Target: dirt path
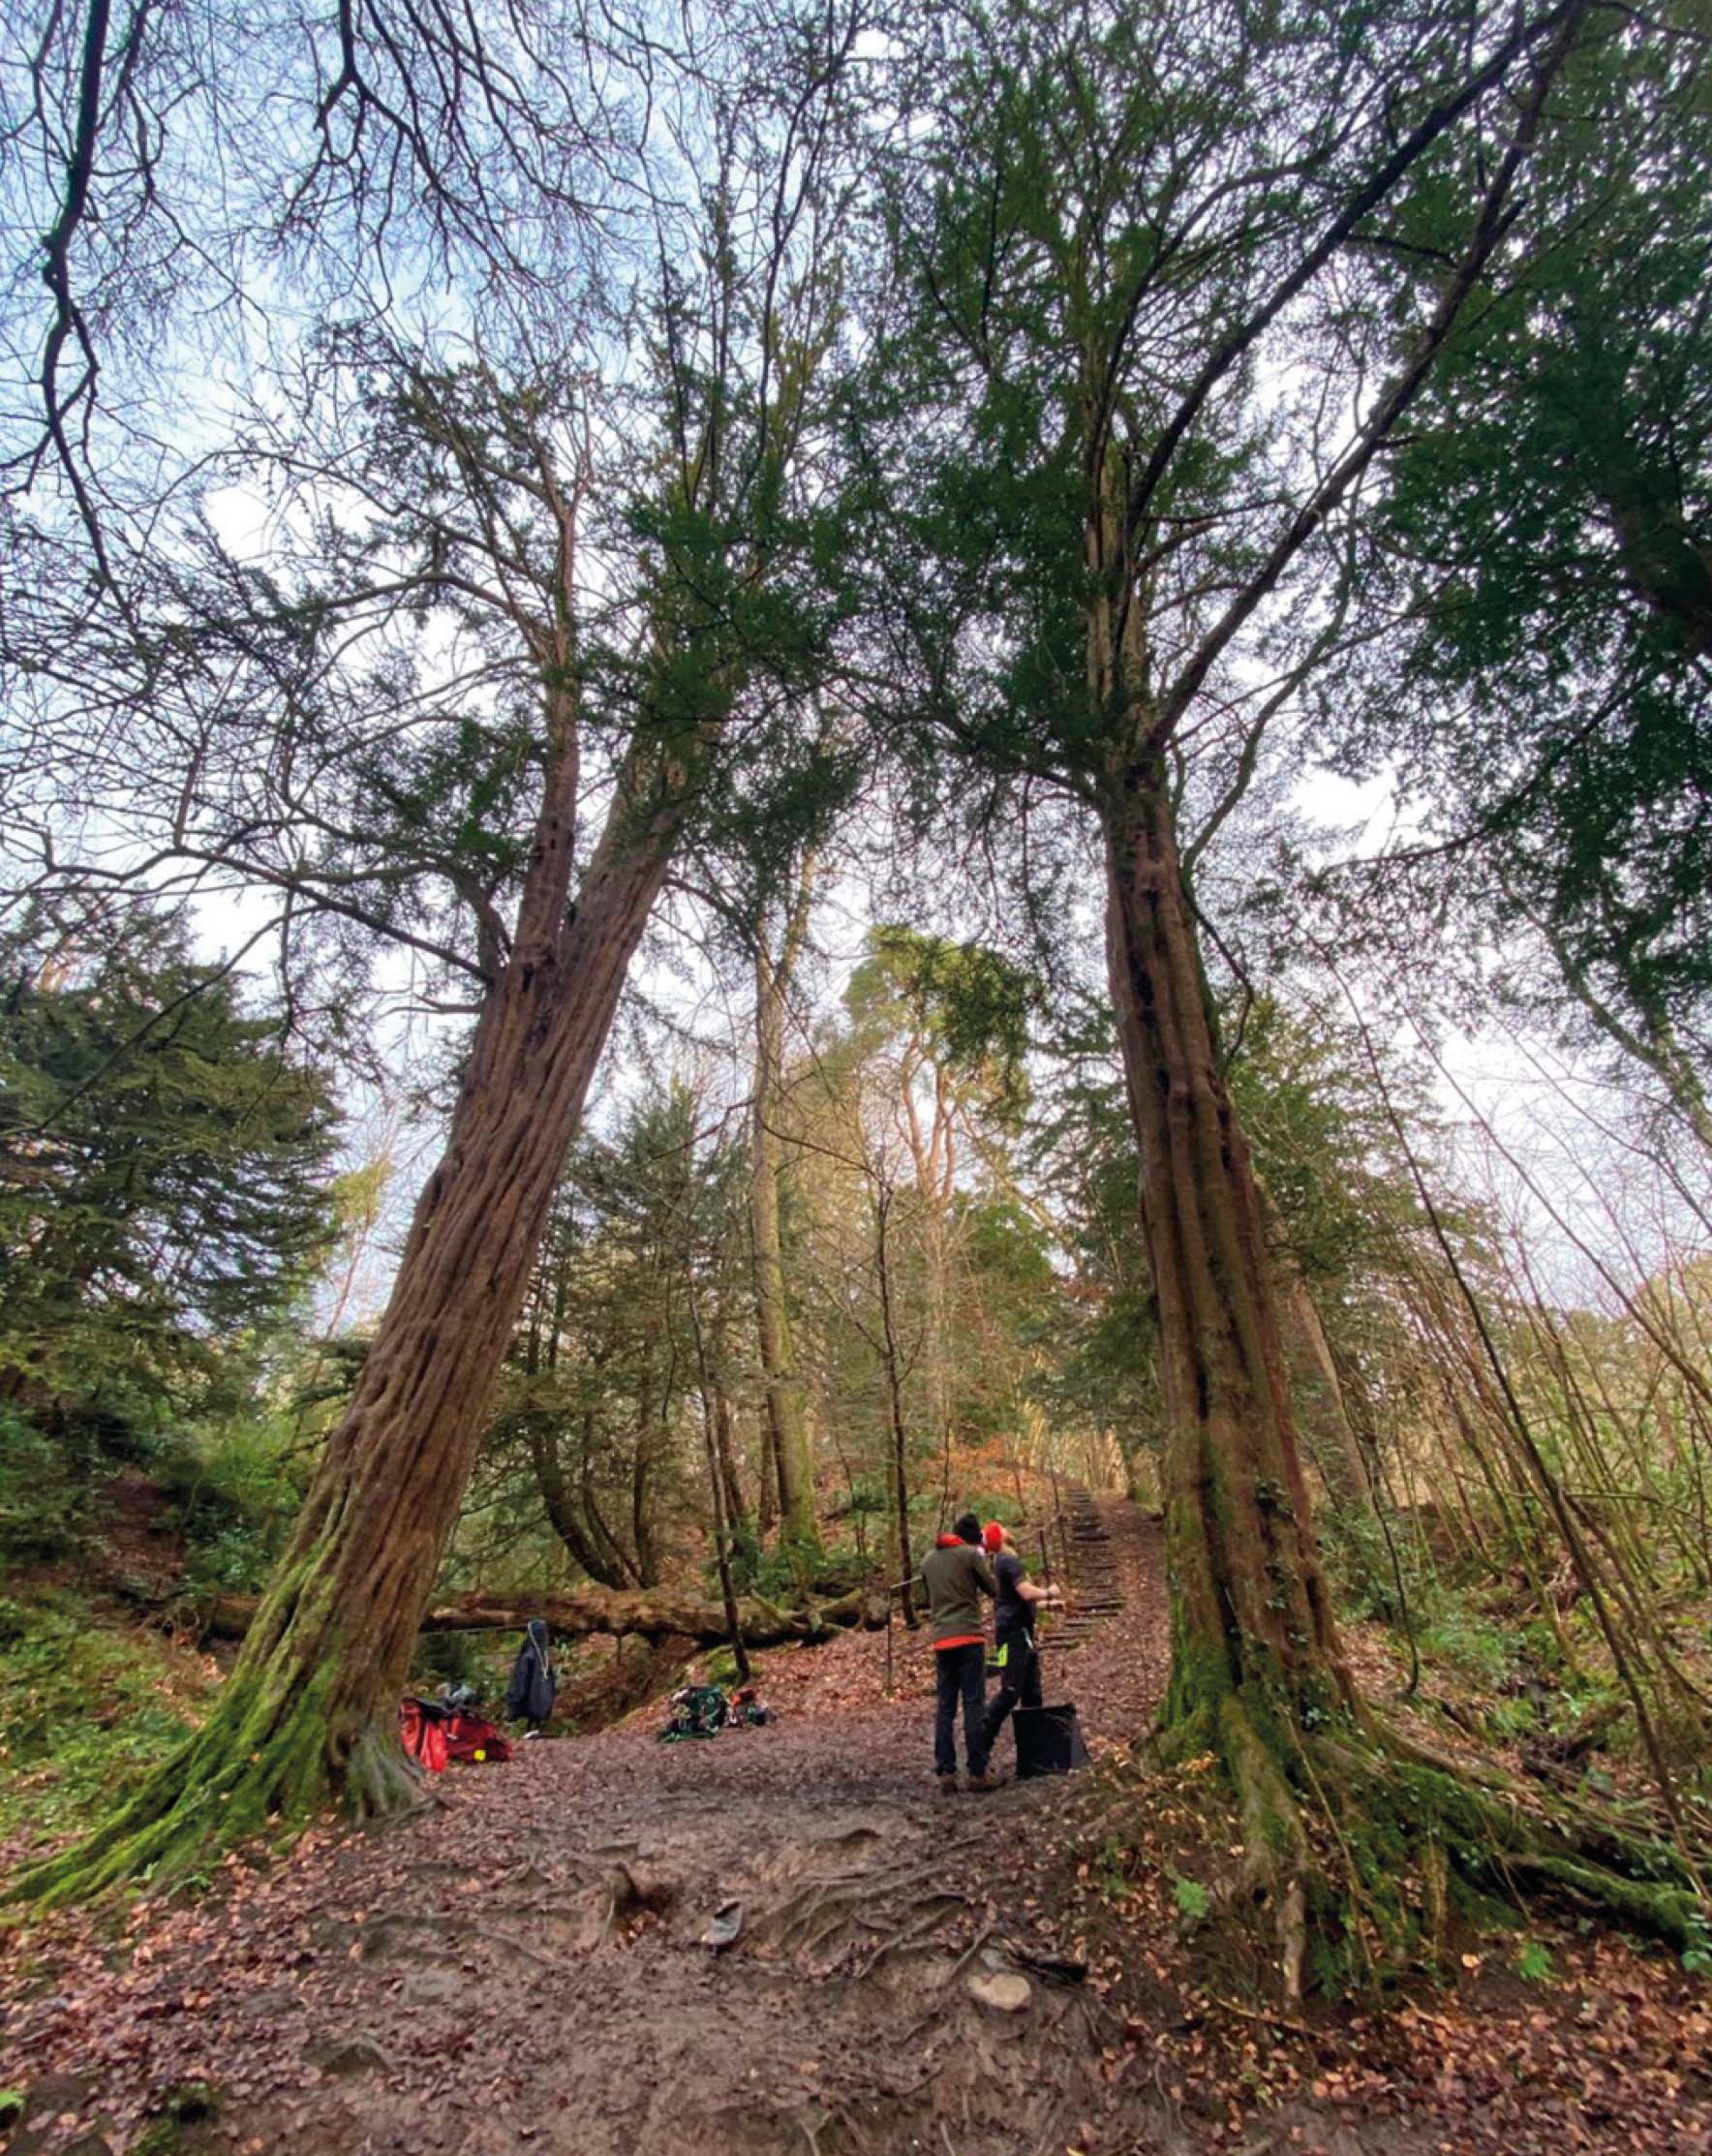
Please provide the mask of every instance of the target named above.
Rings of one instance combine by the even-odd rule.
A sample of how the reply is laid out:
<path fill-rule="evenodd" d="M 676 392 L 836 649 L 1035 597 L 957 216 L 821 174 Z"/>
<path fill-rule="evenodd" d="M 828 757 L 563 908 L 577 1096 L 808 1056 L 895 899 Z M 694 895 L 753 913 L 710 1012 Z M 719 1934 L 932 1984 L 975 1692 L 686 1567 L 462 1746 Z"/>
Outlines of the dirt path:
<path fill-rule="evenodd" d="M 1537 2081 L 1509 2068 L 1477 2102 L 1431 2087 L 1454 2037 L 1425 2030 L 1423 2060 L 1339 2080 L 1359 2048 L 1342 2030 L 1317 2066 L 1309 2047 L 1294 2099 L 1247 2115 L 1182 2090 L 1208 2050 L 1205 2004 L 1178 1983 L 1169 1908 L 1114 1937 L 1099 1894 L 1061 1855 L 1110 1795 L 1097 1775 L 1008 1786 L 993 1797 L 940 1798 L 931 1777 L 931 1671 L 920 1649 L 902 1663 L 899 1697 L 882 1696 L 882 1646 L 871 1636 L 768 1657 L 764 1684 L 781 1714 L 772 1728 L 665 1747 L 646 1728 L 521 1746 L 511 1765 L 447 1775 L 443 1806 L 406 1828 L 314 1845 L 268 1876 L 229 1865 L 229 1890 L 185 1908 L 139 1912 L 129 1955 L 68 1958 L 52 1992 L 12 2011 L 0 2077 L 32 2092 L 13 2154 L 288 2150 L 309 2156 L 539 2153 L 571 2156 L 1128 2156 L 1239 2148 L 1245 2156 L 1385 2156 L 1494 2147 L 1640 2147 L 1633 2129 L 1670 2105 L 1681 2074 L 1633 2045 L 1621 2061 L 1628 2112 L 1614 2140 L 1565 2129 L 1554 2076 L 1566 2052 L 1544 2016 Z M 1076 1697 L 1097 1755 L 1145 1728 L 1166 1670 L 1166 1616 L 1158 1527 L 1115 1499 L 1084 1523 L 1087 1617 L 1048 1660 L 1048 1695 Z M 215 2116 L 139 2144 L 139 2122 L 204 2081 L 219 2091 Z M 699 1942 L 718 1908 L 742 1902 L 741 1937 L 718 1955 Z M 1261 2075 L 1276 2037 L 1255 2017 L 1229 2023 Z M 996 1975 L 1024 1981 L 1017 2012 L 980 2001 L 969 1987 Z M 1091 1963 L 1085 1984 L 1054 1979 L 1037 1958 L 1082 1956 Z M 1704 2149 L 1702 2110 L 1660 2148 Z"/>
<path fill-rule="evenodd" d="M 1099 2092 L 1098 2013 L 1083 1989 L 1030 1979 L 1029 2007 L 1012 2016 L 976 2003 L 966 1983 L 1000 1968 L 997 1940 L 1057 1951 L 1053 1925 L 1004 1899 L 1074 1791 L 1057 1780 L 948 1801 L 934 1790 L 931 1771 L 931 1669 L 919 1648 L 900 1660 L 898 1698 L 881 1696 L 882 1646 L 871 1636 L 770 1659 L 763 1681 L 780 1715 L 771 1728 L 664 1747 L 647 1728 L 520 1746 L 510 1765 L 446 1776 L 443 1806 L 425 1822 L 312 1850 L 268 1879 L 234 1871 L 231 1895 L 155 1919 L 130 1963 L 30 2006 L 15 2018 L 6 2078 L 58 2080 L 14 2146 L 64 2147 L 98 2130 L 114 2148 L 168 2089 L 207 2080 L 223 2099 L 211 2144 L 333 2152 L 551 2150 L 568 2156 L 763 2156 L 943 2149 L 943 2120 L 994 2156 L 1061 2146 Z M 1055 1663 L 1089 1707 L 1090 1735 L 1111 1743 L 1142 1723 L 1159 1679 L 1164 1637 L 1155 1533 L 1129 1506 L 1111 1506 L 1114 1555 L 1130 1609 Z M 718 1956 L 698 1943 L 717 1910 L 734 1898 L 744 1907 L 740 1941 Z"/>

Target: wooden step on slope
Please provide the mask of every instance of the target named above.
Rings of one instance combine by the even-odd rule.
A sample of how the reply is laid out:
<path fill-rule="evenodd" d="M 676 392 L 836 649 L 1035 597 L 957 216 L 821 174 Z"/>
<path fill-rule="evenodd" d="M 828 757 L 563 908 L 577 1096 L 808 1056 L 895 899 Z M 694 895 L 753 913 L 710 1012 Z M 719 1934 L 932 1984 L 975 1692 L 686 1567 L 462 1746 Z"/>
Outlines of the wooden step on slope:
<path fill-rule="evenodd" d="M 1125 1601 L 1119 1585 L 1112 1535 L 1096 1501 L 1085 1489 L 1072 1488 L 1068 1494 L 1067 1609 L 1052 1620 L 1050 1630 L 1042 1632 L 1044 1644 L 1061 1653 L 1072 1651 L 1123 1611 Z"/>

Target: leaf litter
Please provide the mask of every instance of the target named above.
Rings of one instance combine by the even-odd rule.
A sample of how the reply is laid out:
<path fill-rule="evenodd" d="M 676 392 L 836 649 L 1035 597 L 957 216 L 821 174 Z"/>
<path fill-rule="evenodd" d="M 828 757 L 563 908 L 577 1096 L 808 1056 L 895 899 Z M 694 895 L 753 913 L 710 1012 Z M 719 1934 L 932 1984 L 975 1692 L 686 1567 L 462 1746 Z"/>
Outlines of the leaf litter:
<path fill-rule="evenodd" d="M 778 1719 L 697 1745 L 658 1746 L 656 1708 L 597 1736 L 520 1746 L 511 1763 L 453 1775 L 431 1815 L 381 1833 L 311 1832 L 285 1862 L 229 1856 L 201 1899 L 30 1923 L 6 1943 L 0 2084 L 24 2096 L 1 2130 L 19 2156 L 153 2149 L 390 2156 L 535 2149 L 571 2156 L 1046 2156 L 1241 2151 L 1241 2156 L 1542 2156 L 1559 2150 L 1712 2156 L 1712 2017 L 1704 1986 L 1620 1937 L 1565 1926 L 1473 1944 L 1448 1985 L 1282 2017 L 1247 1971 L 1208 1953 L 1199 1919 L 1222 1852 L 1189 1769 L 1159 1774 L 1142 1741 L 1169 1656 L 1158 1526 L 1115 1500 L 1106 1506 L 1127 1607 L 1072 1654 L 1047 1654 L 1048 1693 L 1077 1698 L 1096 1760 L 1093 1772 L 945 1803 L 929 1773 L 932 1667 L 924 1648 L 894 1638 L 896 1697 L 885 1695 L 883 1640 L 860 1634 L 763 1657 L 761 1682 Z M 703 1939 L 739 1901 L 742 1930 L 712 1954 Z M 1003 1975 L 1028 1980 L 1027 2007 L 1000 2013 L 981 1999 L 1020 1996 Z"/>

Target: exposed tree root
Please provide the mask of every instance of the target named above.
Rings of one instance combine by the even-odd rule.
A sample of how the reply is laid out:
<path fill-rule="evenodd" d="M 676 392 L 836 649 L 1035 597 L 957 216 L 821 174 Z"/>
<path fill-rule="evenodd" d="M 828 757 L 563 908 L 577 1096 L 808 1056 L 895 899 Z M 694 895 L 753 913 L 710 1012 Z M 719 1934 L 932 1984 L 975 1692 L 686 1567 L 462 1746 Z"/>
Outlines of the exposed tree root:
<path fill-rule="evenodd" d="M 1708 1906 L 1695 1870 L 1669 1842 L 1493 1771 L 1472 1771 L 1413 1742 L 1364 1708 L 1339 1714 L 1329 1729 L 1300 1736 L 1268 1704 L 1233 1692 L 1166 1735 L 1168 1758 L 1213 1751 L 1225 1771 L 1241 1825 L 1242 1862 L 1223 1899 L 1234 1912 L 1270 1925 L 1285 2004 L 1299 2002 L 1306 1967 L 1332 1988 L 1438 1959 L 1448 1916 L 1456 1900 L 1540 1892 L 1562 1894 L 1683 1951 L 1704 1942 Z"/>
<path fill-rule="evenodd" d="M 781 1902 L 767 1911 L 752 1931 L 805 1966 L 831 1947 L 832 1958 L 821 1965 L 830 1968 L 864 1931 L 886 1933 L 885 1944 L 868 1954 L 867 1966 L 875 1965 L 884 1955 L 919 1944 L 922 1937 L 942 1925 L 957 1907 L 968 1905 L 966 1895 L 930 1884 L 943 1878 L 943 1858 L 937 1854 L 932 1863 L 867 1867 L 853 1871 L 808 1877 Z M 889 1913 L 894 1909 L 902 1920 L 894 1924 Z"/>

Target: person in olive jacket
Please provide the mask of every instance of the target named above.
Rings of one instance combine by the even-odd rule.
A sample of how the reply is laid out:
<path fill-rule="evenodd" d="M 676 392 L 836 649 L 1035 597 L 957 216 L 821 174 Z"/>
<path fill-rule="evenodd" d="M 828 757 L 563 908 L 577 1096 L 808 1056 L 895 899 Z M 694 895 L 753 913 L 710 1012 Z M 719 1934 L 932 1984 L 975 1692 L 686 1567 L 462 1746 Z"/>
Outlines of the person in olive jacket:
<path fill-rule="evenodd" d="M 994 1598 L 997 1585 L 981 1548 L 981 1524 L 972 1513 L 956 1520 L 953 1533 L 940 1535 L 921 1565 L 921 1577 L 928 1600 L 928 1620 L 935 1663 L 935 1770 L 941 1793 L 954 1794 L 958 1788 L 955 1734 L 958 1707 L 962 1704 L 968 1788 L 981 1792 L 999 1786 L 987 1771 L 990 1743 L 985 1728 L 986 1631 L 980 1597 Z"/>

